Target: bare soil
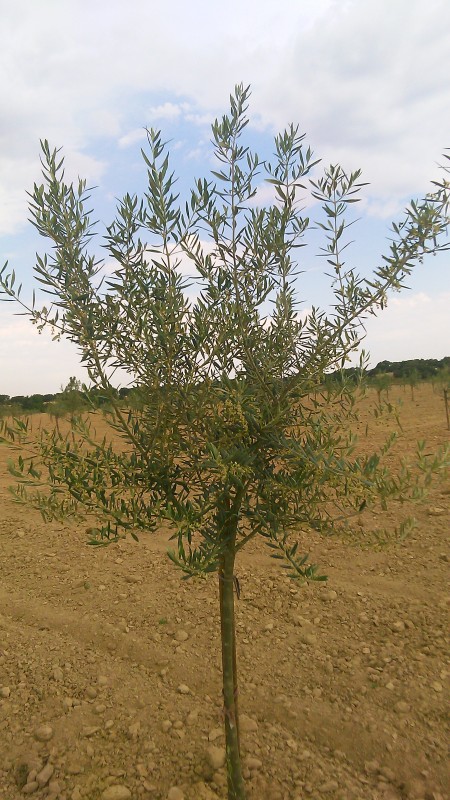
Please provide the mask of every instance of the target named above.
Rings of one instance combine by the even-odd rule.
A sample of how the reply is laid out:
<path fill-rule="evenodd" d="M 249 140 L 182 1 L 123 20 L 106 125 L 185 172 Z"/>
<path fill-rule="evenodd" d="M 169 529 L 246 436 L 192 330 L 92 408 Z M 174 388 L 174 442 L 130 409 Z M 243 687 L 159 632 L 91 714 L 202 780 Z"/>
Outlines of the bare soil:
<path fill-rule="evenodd" d="M 0 800 L 18 800 L 28 795 L 49 800 L 210 800 L 227 797 L 223 747 L 217 577 L 198 582 L 183 582 L 166 555 L 168 529 L 105 548 L 88 548 L 85 525 L 45 523 L 37 513 L 14 504 L 7 490 L 6 447 L 0 454 Z M 265 800 L 443 800 L 447 798 L 445 694 L 449 673 L 446 645 L 449 511 L 450 485 L 436 482 L 425 502 L 413 508 L 418 526 L 403 544 L 383 550 L 356 548 L 347 542 L 301 533 L 300 542 L 329 577 L 328 583 L 298 587 L 286 578 L 262 543 L 250 544 L 236 566 L 242 595 L 237 604 L 240 706 L 243 717 L 242 746 L 249 798 Z M 404 433 L 399 452 L 411 449 L 417 439 L 425 438 L 431 450 L 448 440 L 443 400 L 427 385 L 415 389 L 415 401 L 401 391 Z M 388 428 L 384 420 L 371 418 L 367 449 L 380 441 Z M 383 516 L 387 529 L 403 518 L 408 510 L 396 503 Z"/>

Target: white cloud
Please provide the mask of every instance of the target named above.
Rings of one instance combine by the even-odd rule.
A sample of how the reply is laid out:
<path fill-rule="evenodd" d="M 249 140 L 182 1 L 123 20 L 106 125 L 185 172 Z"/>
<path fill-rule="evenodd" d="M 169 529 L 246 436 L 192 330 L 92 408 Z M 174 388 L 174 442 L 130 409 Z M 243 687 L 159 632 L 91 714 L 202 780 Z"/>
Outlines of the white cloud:
<path fill-rule="evenodd" d="M 152 127 L 156 123 L 165 122 L 184 121 L 200 127 L 210 126 L 212 119 L 212 115 L 210 112 L 202 114 L 192 111 L 192 105 L 185 102 L 176 104 L 171 102 L 166 103 L 150 107 L 145 114 L 145 118 L 147 123 L 147 127 Z M 137 128 L 123 135 L 119 138 L 118 143 L 121 148 L 131 146 L 141 141 L 146 139 L 146 128 Z M 175 143 L 171 143 L 171 150 L 179 149 L 183 144 L 180 140 Z"/>
<path fill-rule="evenodd" d="M 252 206 L 262 207 L 271 205 L 276 202 L 276 194 L 275 190 L 274 185 L 266 182 L 263 182 L 256 187 L 256 193 L 254 197 L 250 202 Z"/>
<path fill-rule="evenodd" d="M 173 120 L 178 118 L 188 106 L 188 104 L 175 104 L 171 102 L 166 102 L 156 106 L 149 107 L 148 115 L 151 121 L 155 120 Z"/>
<path fill-rule="evenodd" d="M 63 153 L 65 161 L 64 167 L 65 173 L 65 180 L 69 183 L 73 181 L 77 181 L 79 177 L 85 178 L 88 185 L 98 182 L 107 168 L 107 163 L 80 151 L 64 148 Z"/>
<path fill-rule="evenodd" d="M 51 393 L 59 391 L 61 386 L 66 385 L 69 379 L 73 375 L 82 380 L 87 381 L 87 375 L 78 358 L 76 347 L 68 341 L 53 342 L 49 332 L 38 333 L 36 329 L 27 319 L 17 316 L 2 308 L 0 312 L 0 362 L 2 366 L 0 382 L 0 393 L 11 395 L 27 395 L 33 393 Z"/>
<path fill-rule="evenodd" d="M 391 297 L 386 308 L 375 318 L 370 318 L 366 324 L 367 336 L 363 347 L 370 352 L 370 362 L 372 366 L 382 360 L 398 361 L 410 358 L 442 358 L 449 355 L 450 331 L 450 316 L 448 312 L 450 305 L 450 292 L 445 292 L 435 295 L 431 295 L 424 292 Z"/>
<path fill-rule="evenodd" d="M 186 121 L 191 122 L 198 126 L 204 126 L 209 127 L 211 123 L 213 118 L 211 113 L 207 112 L 202 114 L 198 113 L 192 113 L 186 113 L 185 117 Z"/>
<path fill-rule="evenodd" d="M 229 0 L 226 15 L 220 5 L 198 0 L 194 10 L 182 0 L 159 6 L 157 15 L 147 0 L 131 0 L 127 7 L 102 0 L 92 4 L 88 0 L 46 1 L 46 13 L 26 0 L 16 0 L 2 9 L 3 40 L 0 105 L 4 110 L 0 141 L 4 161 L 0 183 L 4 231 L 16 228 L 25 212 L 22 192 L 36 171 L 38 138 L 44 136 L 74 152 L 84 152 L 94 136 L 110 136 L 121 141 L 122 146 L 138 141 L 136 128 L 129 128 L 127 112 L 152 95 L 172 97 L 141 111 L 143 126 L 154 120 L 186 119 L 201 126 L 222 111 L 235 82 L 253 84 L 252 113 L 257 127 L 268 126 L 275 129 L 292 120 L 299 121 L 319 155 L 329 161 L 342 160 L 346 167 L 363 166 L 366 179 L 373 183 L 374 213 L 382 213 L 383 205 L 395 196 L 420 192 L 433 172 L 433 163 L 447 144 L 450 125 L 450 86 L 447 77 L 450 60 L 450 4 L 445 0 L 428 0 L 425 10 L 422 0 L 293 0 L 281 0 L 276 4 L 268 0 Z"/>
<path fill-rule="evenodd" d="M 367 334 L 363 346 L 370 354 L 370 362 L 372 366 L 385 359 L 396 361 L 411 358 L 441 358 L 449 355 L 450 329 L 450 318 L 448 312 L 450 305 L 450 291 L 434 295 L 421 292 L 391 297 L 387 308 L 375 318 L 369 318 L 366 324 Z M 9 307 L 0 308 L 0 362 L 2 366 L 0 384 L 0 393 L 8 395 L 57 392 L 73 375 L 86 382 L 87 376 L 79 362 L 76 347 L 68 341 L 53 342 L 48 332 L 38 333 L 27 319 L 12 314 Z M 181 273 L 195 279 L 195 268 L 190 260 L 182 256 Z M 186 294 L 192 304 L 197 299 L 200 289 L 199 284 L 194 281 Z M 203 242 L 206 252 L 211 252 L 211 243 Z M 310 310 L 305 308 L 298 315 L 303 319 Z"/>
<path fill-rule="evenodd" d="M 120 137 L 118 141 L 119 147 L 124 148 L 128 147 L 133 146 L 138 143 L 146 140 L 147 136 L 146 130 L 142 128 L 138 128 L 133 130 L 126 134 Z"/>
<path fill-rule="evenodd" d="M 31 159 L 19 158 L 13 159 L 1 154 L 0 159 L 0 236 L 9 234 L 22 226 L 27 217 L 28 200 L 25 187 L 30 188 L 36 172 L 36 166 Z"/>
<path fill-rule="evenodd" d="M 40 165 L 38 160 L 39 142 L 35 142 L 36 158 L 22 158 L 12 159 L 4 155 L 0 156 L 0 236 L 14 233 L 20 230 L 26 222 L 28 217 L 28 205 L 30 201 L 27 192 L 32 190 L 34 182 L 39 184 L 41 180 Z M 97 183 L 106 169 L 106 163 L 78 150 L 64 147 L 65 169 L 65 180 L 69 182 L 78 180 L 78 176 L 86 178 L 88 184 Z"/>
<path fill-rule="evenodd" d="M 447 75 L 450 64 L 450 4 L 442 0 L 431 0 L 425 7 L 420 0 L 398 0 L 394 3 L 383 0 L 353 0 L 347 3 L 335 2 L 329 13 L 316 22 L 309 32 L 300 32 L 281 57 L 282 61 L 264 87 L 258 87 L 258 106 L 265 121 L 280 126 L 292 120 L 299 120 L 314 148 L 328 162 L 341 162 L 347 170 L 363 167 L 363 178 L 372 184 L 370 191 L 378 204 L 374 210 L 379 214 L 383 204 L 403 196 L 422 192 L 436 172 L 434 163 L 448 144 L 450 124 L 450 86 Z"/>
<path fill-rule="evenodd" d="M 263 207 L 279 203 L 280 201 L 277 195 L 274 185 L 265 180 L 256 186 L 256 193 L 249 203 L 250 206 Z M 302 182 L 303 188 L 298 188 L 296 195 L 297 210 L 301 212 L 314 206 L 318 207 L 319 203 L 312 195 L 312 188 L 307 177 Z M 303 215 L 308 217 L 308 214 Z"/>
<path fill-rule="evenodd" d="M 190 149 L 186 153 L 184 158 L 188 161 L 197 161 L 201 159 L 205 156 L 205 150 L 200 146 L 195 147 Z"/>
<path fill-rule="evenodd" d="M 359 209 L 365 216 L 392 219 L 406 197 L 420 195 L 437 172 L 435 164 L 444 148 L 450 145 L 450 2 L 442 0 L 344 0 L 229 0 L 226 6 L 206 0 L 191 4 L 178 0 L 156 7 L 147 0 L 129 0 L 127 5 L 99 0 L 46 0 L 45 5 L 16 0 L 2 5 L 3 40 L 0 78 L 0 236 L 20 232 L 28 217 L 26 192 L 39 177 L 39 138 L 64 146 L 68 178 L 82 175 L 92 184 L 111 176 L 105 195 L 113 185 L 111 149 L 132 147 L 146 138 L 143 127 L 157 121 L 177 126 L 175 149 L 180 146 L 186 163 L 194 159 L 209 168 L 210 150 L 202 129 L 198 143 L 186 126 L 202 127 L 226 109 L 228 96 L 235 83 L 252 84 L 250 138 L 277 131 L 291 121 L 299 123 L 315 153 L 327 163 L 340 161 L 347 170 L 363 167 L 363 179 L 372 182 Z M 420 330 L 406 310 L 392 301 L 375 331 L 375 351 L 389 328 L 385 344 L 395 346 L 393 330 L 413 357 Z M 428 327 L 422 330 L 425 346 L 440 348 L 448 327 L 448 313 L 430 292 L 431 303 L 420 306 Z M 20 238 L 1 249 L 20 252 Z M 127 152 L 121 153 L 126 178 Z M 442 271 L 443 287 L 449 273 Z M 269 197 L 262 188 L 260 198 Z"/>

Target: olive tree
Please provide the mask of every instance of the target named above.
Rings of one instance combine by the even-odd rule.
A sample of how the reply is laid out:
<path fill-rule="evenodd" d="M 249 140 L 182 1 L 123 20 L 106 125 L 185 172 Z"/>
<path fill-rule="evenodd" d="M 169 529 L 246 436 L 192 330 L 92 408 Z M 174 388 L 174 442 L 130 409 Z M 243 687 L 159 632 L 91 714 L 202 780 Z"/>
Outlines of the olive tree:
<path fill-rule="evenodd" d="M 22 420 L 1 422 L 3 440 L 26 451 L 10 469 L 19 480 L 13 494 L 18 502 L 31 503 L 48 519 L 88 513 L 99 519 L 91 542 L 105 545 L 127 532 L 153 531 L 163 519 L 172 526 L 174 547 L 168 554 L 185 578 L 217 572 L 218 583 L 229 800 L 245 798 L 240 756 L 234 593 L 239 591 L 234 561 L 249 541 L 260 536 L 295 581 L 324 580 L 306 554 L 298 553 L 295 532 L 330 533 L 346 520 L 394 497 L 417 495 L 432 473 L 442 467 L 444 457 L 419 455 L 417 478 L 406 464 L 390 475 L 382 460 L 393 440 L 376 452 L 361 456 L 351 427 L 357 413 L 358 381 L 345 379 L 344 367 L 364 339 L 364 318 L 385 307 L 389 290 L 400 290 L 416 262 L 444 247 L 442 236 L 448 228 L 449 184 L 445 179 L 419 202 L 412 203 L 394 229 L 387 256 L 368 279 L 343 262 L 349 210 L 361 191 L 360 170 L 349 174 L 336 164 L 320 170 L 297 127 L 291 126 L 275 138 L 273 161 L 262 161 L 244 144 L 249 89 L 240 85 L 230 97 L 230 112 L 212 124 L 212 141 L 217 165 L 209 179 L 198 179 L 185 203 L 177 196 L 167 148 L 158 131 L 147 130 L 148 145 L 142 152 L 149 185 L 143 198 L 126 193 L 103 241 L 110 268 L 91 249 L 94 232 L 86 183 L 66 184 L 61 154 L 42 141 L 43 184 L 36 184 L 31 195 L 31 220 L 40 234 L 54 243 L 50 253 L 37 258 L 36 277 L 52 300 L 46 307 L 26 303 L 15 286 L 15 275 L 3 268 L 0 285 L 4 299 L 17 300 L 39 330 L 45 327 L 75 343 L 89 375 L 93 405 L 99 396 L 106 398 L 111 429 L 120 434 L 121 447 L 106 439 L 97 441 L 87 415 L 73 416 L 69 433 L 43 426 L 37 435 Z M 329 309 L 302 310 L 301 253 L 312 223 L 300 205 L 306 189 L 322 213 L 318 225 L 325 239 L 322 249 L 334 299 Z M 273 188 L 273 202 L 264 206 L 257 203 L 261 174 Z M 133 403 L 125 404 L 117 391 L 117 371 L 133 388 Z M 199 290 L 196 299 L 188 297 L 187 258 Z M 327 373 L 342 371 L 342 380 L 326 381 Z"/>

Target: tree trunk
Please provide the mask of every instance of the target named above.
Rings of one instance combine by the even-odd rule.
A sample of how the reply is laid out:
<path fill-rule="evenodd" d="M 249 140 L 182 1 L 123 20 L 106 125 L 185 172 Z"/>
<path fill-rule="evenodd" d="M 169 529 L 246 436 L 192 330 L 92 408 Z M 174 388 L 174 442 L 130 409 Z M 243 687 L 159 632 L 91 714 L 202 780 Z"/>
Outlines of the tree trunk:
<path fill-rule="evenodd" d="M 222 655 L 224 716 L 227 762 L 228 794 L 228 800 L 245 800 L 245 788 L 242 773 L 240 753 L 238 703 L 234 602 L 234 572 L 235 550 L 235 533 L 228 539 L 226 548 L 221 558 L 219 574 L 219 585 Z"/>

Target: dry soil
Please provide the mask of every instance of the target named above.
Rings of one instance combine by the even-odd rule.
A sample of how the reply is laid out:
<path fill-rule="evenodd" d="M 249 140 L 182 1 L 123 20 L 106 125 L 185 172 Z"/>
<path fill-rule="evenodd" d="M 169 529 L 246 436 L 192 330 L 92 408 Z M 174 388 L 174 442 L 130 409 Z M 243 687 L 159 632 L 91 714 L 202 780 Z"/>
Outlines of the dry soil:
<path fill-rule="evenodd" d="M 18 800 L 29 795 L 37 800 L 209 800 L 226 797 L 223 746 L 217 584 L 215 575 L 202 582 L 184 582 L 166 556 L 168 530 L 101 549 L 87 547 L 85 525 L 45 523 L 37 513 L 15 505 L 7 491 L 6 447 L 0 453 L 0 800 Z M 418 526 L 403 544 L 380 551 L 356 548 L 347 542 L 300 533 L 300 542 L 329 577 L 328 583 L 298 587 L 286 578 L 262 543 L 251 544 L 236 565 L 241 591 L 237 607 L 243 754 L 249 798 L 265 800 L 443 800 L 447 798 L 445 693 L 449 672 L 446 647 L 449 504 L 449 483 L 435 484 L 425 502 L 413 509 Z M 421 386 L 412 398 L 402 391 L 404 436 L 399 449 L 410 449 L 416 439 L 425 438 L 431 449 L 448 440 L 443 401 L 429 386 Z M 387 422 L 371 418 L 367 448 L 383 438 Z M 407 511 L 396 503 L 384 515 L 383 525 L 390 529 Z"/>

